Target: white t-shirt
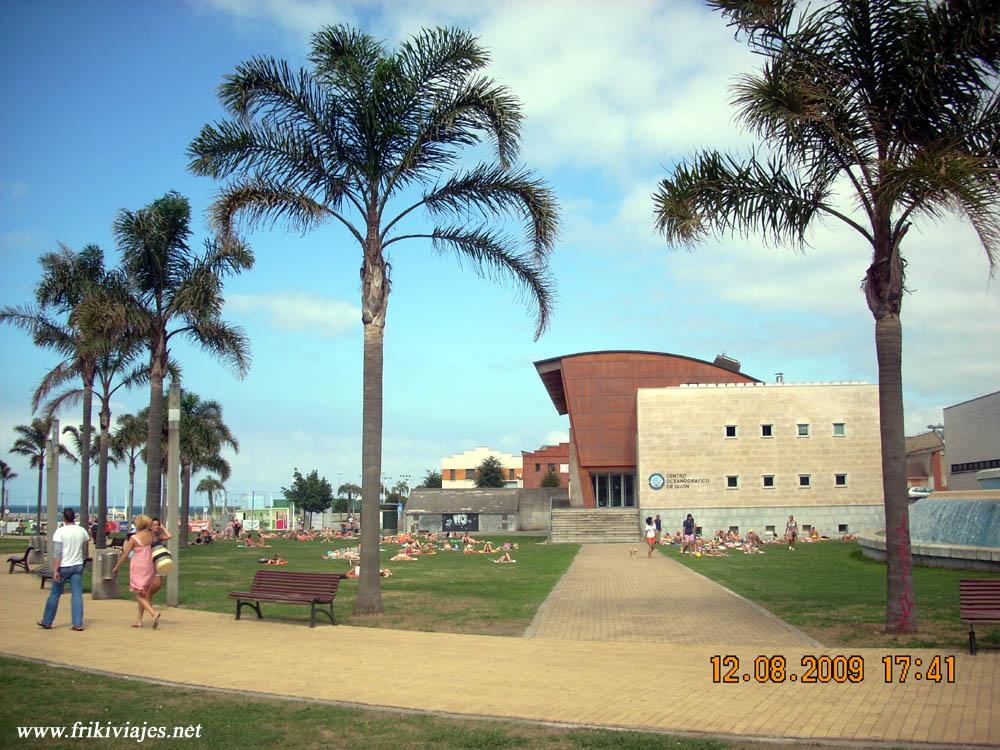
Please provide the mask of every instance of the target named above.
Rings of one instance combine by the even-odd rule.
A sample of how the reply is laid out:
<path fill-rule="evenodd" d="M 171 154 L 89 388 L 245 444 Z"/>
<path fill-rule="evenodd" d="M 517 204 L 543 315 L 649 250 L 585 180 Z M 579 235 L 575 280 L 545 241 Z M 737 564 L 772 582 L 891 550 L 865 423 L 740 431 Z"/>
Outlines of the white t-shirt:
<path fill-rule="evenodd" d="M 76 524 L 67 524 L 54 531 L 53 542 L 62 544 L 62 555 L 60 559 L 60 567 L 66 567 L 84 564 L 84 551 L 89 540 L 89 535 L 86 530 Z"/>
<path fill-rule="evenodd" d="M 645 524 L 645 535 L 647 539 L 655 538 L 656 532 L 655 526 L 652 524 Z"/>

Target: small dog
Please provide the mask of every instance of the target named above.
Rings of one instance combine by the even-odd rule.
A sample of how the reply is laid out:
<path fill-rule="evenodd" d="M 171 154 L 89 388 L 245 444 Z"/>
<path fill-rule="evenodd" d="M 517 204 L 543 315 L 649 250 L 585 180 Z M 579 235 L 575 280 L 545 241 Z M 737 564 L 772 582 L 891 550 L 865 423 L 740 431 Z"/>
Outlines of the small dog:
<path fill-rule="evenodd" d="M 633 547 L 629 548 L 629 557 L 632 558 L 637 558 L 638 552 L 637 548 L 636 547 Z"/>

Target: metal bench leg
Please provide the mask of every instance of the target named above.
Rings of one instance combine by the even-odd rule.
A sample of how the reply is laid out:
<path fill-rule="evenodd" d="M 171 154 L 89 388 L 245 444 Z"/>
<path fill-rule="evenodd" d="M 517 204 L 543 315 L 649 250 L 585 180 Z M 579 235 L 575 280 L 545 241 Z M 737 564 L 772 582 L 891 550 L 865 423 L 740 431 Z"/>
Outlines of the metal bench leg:
<path fill-rule="evenodd" d="M 237 602 L 236 619 L 241 620 L 241 612 L 242 606 L 248 606 L 256 612 L 258 619 L 262 619 L 262 614 L 260 609 L 259 602 L 255 604 L 245 600 L 238 599 Z"/>
<path fill-rule="evenodd" d="M 970 625 L 969 640 L 970 655 L 976 655 L 977 651 L 976 636 L 975 638 L 974 626 Z"/>

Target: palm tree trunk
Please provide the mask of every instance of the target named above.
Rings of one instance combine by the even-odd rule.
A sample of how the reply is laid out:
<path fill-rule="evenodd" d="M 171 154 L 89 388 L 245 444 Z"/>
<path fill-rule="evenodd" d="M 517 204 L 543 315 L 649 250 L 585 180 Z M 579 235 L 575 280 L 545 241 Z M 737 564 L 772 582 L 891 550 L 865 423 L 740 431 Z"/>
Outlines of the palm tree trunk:
<path fill-rule="evenodd" d="M 44 453 L 40 456 L 37 494 L 36 517 L 36 529 L 40 529 L 43 486 L 44 460 Z"/>
<path fill-rule="evenodd" d="M 189 543 L 188 539 L 190 503 L 191 463 L 182 464 L 181 471 L 181 501 L 179 531 L 179 545 L 186 547 Z"/>
<path fill-rule="evenodd" d="M 134 514 L 134 500 L 135 478 L 136 465 L 135 456 L 129 456 L 129 495 L 127 516 L 126 521 L 130 524 Z"/>
<path fill-rule="evenodd" d="M 912 633 L 917 631 L 916 603 L 913 590 L 906 473 L 904 425 L 901 370 L 902 329 L 899 315 L 891 314 L 876 319 L 875 334 L 879 376 L 879 397 L 883 483 L 886 529 L 887 591 L 886 631 L 892 633 Z"/>
<path fill-rule="evenodd" d="M 165 350 L 165 343 L 158 342 L 152 353 L 150 369 L 150 398 L 148 416 L 146 451 L 147 480 L 146 485 L 145 514 L 151 517 L 159 517 L 161 500 L 161 445 L 163 425 L 163 385 L 164 373 L 161 352 Z"/>
<path fill-rule="evenodd" d="M 386 263 L 382 255 L 377 216 L 375 211 L 376 197 L 371 196 L 365 257 L 362 272 L 362 319 L 364 326 L 363 381 L 362 490 L 362 508 L 360 572 L 354 615 L 380 614 L 384 611 L 380 589 L 379 564 L 379 499 L 381 483 L 381 459 L 383 416 L 383 361 L 384 333 L 389 287 Z"/>
<path fill-rule="evenodd" d="M 89 530 L 89 506 L 90 456 L 92 425 L 91 427 L 92 413 L 93 383 L 92 377 L 88 380 L 85 375 L 84 380 L 83 405 L 83 422 L 81 428 L 81 478 L 80 501 L 80 518 L 79 522 L 82 528 Z"/>
<path fill-rule="evenodd" d="M 104 549 L 106 544 L 107 505 L 108 493 L 108 469 L 110 442 L 110 429 L 111 415 L 109 403 L 110 394 L 105 394 L 102 398 L 102 406 L 99 417 L 100 421 L 100 445 L 98 487 L 98 526 L 96 542 L 97 549 Z"/>

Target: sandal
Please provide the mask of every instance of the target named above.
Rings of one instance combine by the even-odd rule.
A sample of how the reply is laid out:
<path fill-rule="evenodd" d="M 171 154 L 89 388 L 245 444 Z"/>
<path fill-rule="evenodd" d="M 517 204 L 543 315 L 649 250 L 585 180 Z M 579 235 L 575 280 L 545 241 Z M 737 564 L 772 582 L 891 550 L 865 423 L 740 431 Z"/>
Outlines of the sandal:
<path fill-rule="evenodd" d="M 84 629 L 84 627 L 78 627 L 74 626 L 70 629 L 73 631 L 82 632 Z"/>
<path fill-rule="evenodd" d="M 161 615 L 158 611 L 156 615 L 153 619 L 152 628 L 157 630 L 158 626 L 158 625 Z"/>

